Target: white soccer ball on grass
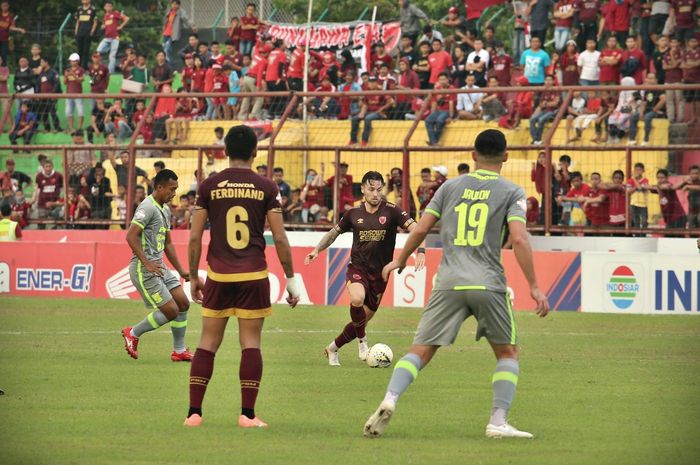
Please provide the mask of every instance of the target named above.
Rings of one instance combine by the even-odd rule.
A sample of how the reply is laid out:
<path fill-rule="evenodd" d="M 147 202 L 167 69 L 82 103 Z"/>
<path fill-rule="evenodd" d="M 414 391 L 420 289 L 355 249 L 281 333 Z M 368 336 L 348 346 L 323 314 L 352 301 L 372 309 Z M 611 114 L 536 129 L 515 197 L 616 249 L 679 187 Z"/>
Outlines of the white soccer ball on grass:
<path fill-rule="evenodd" d="M 388 345 L 381 343 L 377 343 L 372 346 L 369 351 L 366 360 L 367 364 L 372 368 L 385 368 L 391 366 L 393 359 L 393 352 Z"/>

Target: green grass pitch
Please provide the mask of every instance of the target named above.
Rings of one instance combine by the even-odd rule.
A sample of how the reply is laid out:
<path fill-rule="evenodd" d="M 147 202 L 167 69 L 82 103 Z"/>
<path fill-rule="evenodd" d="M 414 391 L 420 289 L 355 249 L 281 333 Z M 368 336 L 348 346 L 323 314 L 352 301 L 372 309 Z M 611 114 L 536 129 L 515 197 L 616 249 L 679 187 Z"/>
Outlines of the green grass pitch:
<path fill-rule="evenodd" d="M 170 330 L 165 328 L 141 338 L 139 361 L 131 360 L 124 351 L 119 329 L 142 318 L 147 313 L 139 302 L 0 297 L 0 387 L 7 393 L 0 397 L 0 463 L 37 465 L 86 464 L 288 464 L 384 464 L 456 465 L 461 464 L 700 464 L 700 318 L 555 313 L 543 320 L 529 313 L 516 314 L 521 346 L 521 377 L 511 418 L 513 424 L 536 434 L 535 440 L 488 440 L 483 434 L 491 403 L 490 379 L 495 362 L 486 341 L 474 342 L 475 321 L 467 321 L 456 344 L 441 351 L 400 401 L 395 416 L 384 437 L 373 440 L 362 438 L 363 423 L 381 401 L 391 370 L 369 368 L 358 360 L 355 342 L 341 351 L 341 369 L 328 367 L 321 350 L 348 319 L 348 310 L 340 307 L 276 307 L 263 336 L 264 375 L 256 412 L 271 425 L 267 430 L 243 430 L 234 426 L 239 410 L 238 366 L 239 354 L 235 321 L 216 359 L 215 371 L 204 405 L 205 425 L 195 431 L 181 426 L 187 409 L 189 364 L 170 362 Z M 370 343 L 383 342 L 393 347 L 396 361 L 409 347 L 420 311 L 382 308 L 368 329 Z M 199 307 L 192 306 L 187 345 L 194 349 L 200 336 Z"/>

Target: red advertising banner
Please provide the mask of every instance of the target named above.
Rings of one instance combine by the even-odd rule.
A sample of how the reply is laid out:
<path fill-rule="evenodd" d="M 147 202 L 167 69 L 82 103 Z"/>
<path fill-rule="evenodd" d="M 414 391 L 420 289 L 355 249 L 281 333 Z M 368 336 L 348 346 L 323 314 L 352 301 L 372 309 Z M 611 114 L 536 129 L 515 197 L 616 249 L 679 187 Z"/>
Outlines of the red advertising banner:
<path fill-rule="evenodd" d="M 372 28 L 372 43 L 383 42 L 387 52 L 392 51 L 398 44 L 401 34 L 400 22 L 391 22 L 387 23 L 375 23 L 373 29 L 370 23 L 332 23 L 315 25 L 310 30 L 310 43 L 306 38 L 306 25 L 277 24 L 273 22 L 268 31 L 273 38 L 284 40 L 287 44 L 297 46 L 301 43 L 308 42 L 311 49 L 317 49 L 322 47 L 335 48 L 343 48 L 349 45 L 356 47 L 364 45 L 368 31 Z"/>

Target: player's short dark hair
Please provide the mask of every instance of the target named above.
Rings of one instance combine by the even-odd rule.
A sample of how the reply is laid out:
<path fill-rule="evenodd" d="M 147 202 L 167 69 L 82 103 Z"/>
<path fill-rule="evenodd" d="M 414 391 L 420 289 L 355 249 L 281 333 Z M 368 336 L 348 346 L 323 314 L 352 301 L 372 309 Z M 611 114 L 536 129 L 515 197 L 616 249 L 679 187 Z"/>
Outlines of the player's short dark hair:
<path fill-rule="evenodd" d="M 157 173 L 154 179 L 154 188 L 160 185 L 166 185 L 171 180 L 176 180 L 177 182 L 178 178 L 174 171 L 167 169 L 163 169 Z"/>
<path fill-rule="evenodd" d="M 565 162 L 571 164 L 571 160 L 570 156 L 566 155 L 562 155 L 559 159 L 559 162 Z"/>
<path fill-rule="evenodd" d="M 600 173 L 598 172 L 594 172 L 589 176 L 593 177 L 592 176 L 596 175 L 600 177 L 602 177 Z"/>
<path fill-rule="evenodd" d="M 273 169 L 273 173 L 279 173 L 284 174 L 284 171 L 282 167 L 276 167 Z"/>
<path fill-rule="evenodd" d="M 570 179 L 572 180 L 576 178 L 580 178 L 582 181 L 583 177 L 583 176 L 581 172 L 579 171 L 575 171 L 570 174 Z"/>
<path fill-rule="evenodd" d="M 165 169 L 165 164 L 164 162 L 159 160 L 159 161 L 154 162 L 153 166 L 154 168 Z"/>
<path fill-rule="evenodd" d="M 635 162 L 634 168 L 637 169 L 635 168 L 640 168 L 644 170 L 645 169 L 645 165 L 643 163 L 639 162 L 637 162 L 636 164 Z"/>
<path fill-rule="evenodd" d="M 507 144 L 505 136 L 501 131 L 493 129 L 488 129 L 483 131 L 476 137 L 475 144 L 475 151 L 481 156 L 488 158 L 501 158 L 505 153 L 507 148 Z"/>
<path fill-rule="evenodd" d="M 470 166 L 466 163 L 460 163 L 457 168 L 458 170 L 458 172 L 465 171 L 468 173 L 470 172 Z"/>
<path fill-rule="evenodd" d="M 616 171 L 613 171 L 612 175 L 613 179 L 616 175 L 620 175 L 624 180 L 624 172 L 621 170 L 615 170 Z"/>
<path fill-rule="evenodd" d="M 256 151 L 258 141 L 255 133 L 253 129 L 245 125 L 238 125 L 230 128 L 225 138 L 225 150 L 228 157 L 232 159 L 248 160 L 254 156 Z"/>
<path fill-rule="evenodd" d="M 664 169 L 658 169 L 656 175 L 662 174 L 667 177 L 669 176 L 669 174 L 668 170 Z M 614 172 L 613 175 L 614 177 Z"/>
<path fill-rule="evenodd" d="M 0 207 L 0 212 L 3 217 L 9 217 L 11 213 L 11 207 L 9 203 L 5 202 L 4 201 Z"/>
<path fill-rule="evenodd" d="M 369 172 L 365 173 L 362 179 L 361 183 L 364 184 L 369 182 L 370 181 L 380 181 L 382 185 L 384 184 L 384 180 L 382 174 L 376 171 L 367 171 Z"/>
<path fill-rule="evenodd" d="M 428 167 L 421 169 L 421 174 L 425 174 L 426 173 L 431 174 L 431 172 L 430 168 L 426 168 Z"/>
<path fill-rule="evenodd" d="M 223 127 L 216 127 L 214 130 L 215 133 L 219 132 L 223 133 L 224 131 Z"/>

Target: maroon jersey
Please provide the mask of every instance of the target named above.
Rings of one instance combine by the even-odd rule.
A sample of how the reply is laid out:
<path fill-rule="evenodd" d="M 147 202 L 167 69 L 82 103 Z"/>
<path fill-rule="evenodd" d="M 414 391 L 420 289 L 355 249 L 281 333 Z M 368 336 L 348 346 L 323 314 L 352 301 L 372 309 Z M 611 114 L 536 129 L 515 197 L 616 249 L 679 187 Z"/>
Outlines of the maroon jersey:
<path fill-rule="evenodd" d="M 82 79 L 85 74 L 85 70 L 79 67 L 75 68 L 69 68 L 64 70 L 64 78 L 66 86 L 66 92 L 75 94 L 82 93 Z"/>
<path fill-rule="evenodd" d="M 209 269 L 209 278 L 219 282 L 235 282 L 267 278 L 267 265 L 265 257 L 265 240 L 263 236 L 267 212 L 271 210 L 281 212 L 279 190 L 273 181 L 259 176 L 248 168 L 228 168 L 202 182 L 198 190 L 197 206 L 207 210 L 211 229 L 211 236 L 207 257 Z"/>
<path fill-rule="evenodd" d="M 54 202 L 58 200 L 63 186 L 63 178 L 61 174 L 54 171 L 48 176 L 43 172 L 38 173 L 35 180 L 39 192 L 37 202 L 39 208 L 47 208 L 47 202 Z"/>
<path fill-rule="evenodd" d="M 255 41 L 257 29 L 241 29 L 240 36 L 240 40 L 245 41 Z M 254 16 L 250 17 L 246 16 L 242 16 L 240 19 L 241 26 L 259 26 L 259 21 L 258 17 Z"/>
<path fill-rule="evenodd" d="M 337 232 L 342 233 L 353 230 L 353 241 L 350 264 L 356 268 L 363 271 L 370 277 L 376 277 L 381 276 L 381 272 L 384 266 L 392 260 L 396 241 L 397 227 L 407 229 L 414 220 L 398 206 L 381 200 L 377 210 L 373 213 L 368 213 L 365 206 L 365 202 L 347 211 L 335 227 Z"/>
<path fill-rule="evenodd" d="M 611 189 L 605 192 L 605 193 L 609 200 L 608 204 L 609 220 L 609 224 L 616 226 L 622 225 L 625 223 L 626 211 L 626 195 L 624 189 Z"/>
<path fill-rule="evenodd" d="M 107 67 L 101 64 L 96 68 L 91 64 L 89 68 L 89 73 L 91 81 L 91 91 L 94 93 L 104 93 L 107 89 L 109 82 L 109 72 Z"/>
<path fill-rule="evenodd" d="M 667 189 L 658 191 L 660 206 L 665 223 L 668 224 L 676 221 L 685 216 L 685 213 L 678 197 L 676 190 Z"/>
<path fill-rule="evenodd" d="M 591 203 L 585 207 L 585 214 L 587 218 L 593 226 L 602 226 L 608 224 L 609 217 L 608 198 L 606 197 L 601 202 Z M 590 188 L 587 193 L 587 197 L 592 198 L 596 198 L 607 193 L 603 190 L 598 188 Z"/>
<path fill-rule="evenodd" d="M 511 85 L 511 71 L 513 66 L 513 62 L 512 58 L 508 55 L 497 55 L 492 58 L 492 62 L 493 66 L 492 75 L 496 77 L 500 86 L 507 87 Z"/>

